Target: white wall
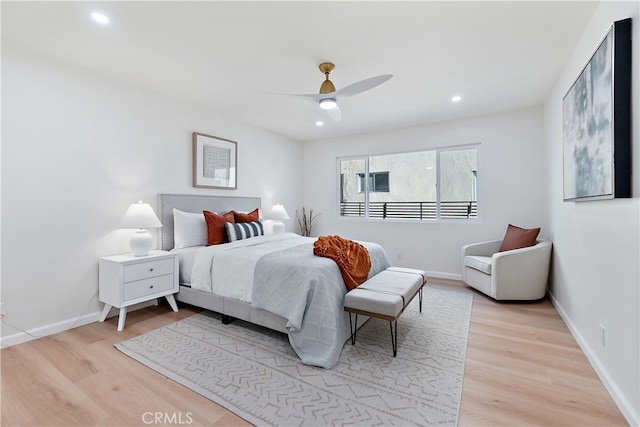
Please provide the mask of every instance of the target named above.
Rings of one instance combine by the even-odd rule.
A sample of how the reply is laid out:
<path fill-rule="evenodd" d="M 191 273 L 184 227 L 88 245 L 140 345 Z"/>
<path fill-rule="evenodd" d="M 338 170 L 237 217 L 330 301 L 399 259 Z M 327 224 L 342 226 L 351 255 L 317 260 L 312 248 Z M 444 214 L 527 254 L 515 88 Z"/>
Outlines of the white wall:
<path fill-rule="evenodd" d="M 548 166 L 545 179 L 548 231 L 554 243 L 552 290 L 556 306 L 630 423 L 637 426 L 640 421 L 638 416 L 640 405 L 640 356 L 639 349 L 640 333 L 639 252 L 640 140 L 640 65 L 640 37 L 639 2 L 601 2 L 545 104 L 545 162 Z M 562 99 L 613 22 L 628 17 L 633 17 L 632 85 L 633 89 L 632 108 L 633 198 L 604 201 L 578 202 L 563 202 Z M 600 345 L 599 326 L 605 325 L 605 346 Z"/>
<path fill-rule="evenodd" d="M 263 210 L 277 201 L 292 209 L 302 204 L 302 144 L 273 133 L 236 123 L 221 115 L 171 100 L 66 64 L 35 56 L 3 44 L 2 58 L 2 298 L 7 314 L 1 337 L 16 337 L 18 331 L 7 324 L 42 334 L 74 326 L 77 316 L 86 315 L 78 324 L 93 320 L 101 306 L 97 300 L 98 257 L 127 251 L 130 231 L 116 229 L 129 204 L 141 199 L 156 206 L 158 193 L 180 193 L 262 197 Z M 238 190 L 196 189 L 192 187 L 192 135 L 196 131 L 238 141 Z M 286 225 L 293 231 L 293 220 Z"/>
<path fill-rule="evenodd" d="M 384 247 L 394 265 L 425 269 L 434 275 L 449 278 L 461 278 L 460 254 L 461 246 L 468 243 L 503 238 L 508 222 L 525 227 L 541 226 L 544 218 L 542 177 L 546 169 L 543 163 L 542 151 L 543 135 L 542 108 L 534 108 L 505 113 L 347 137 L 306 142 L 304 152 L 304 206 L 321 213 L 312 234 L 339 234 L 348 238 L 378 242 Z M 476 223 L 396 222 L 387 220 L 373 221 L 338 217 L 338 178 L 336 158 L 344 156 L 406 152 L 432 148 L 480 143 L 478 158 L 478 174 L 480 221 Z M 541 237 L 546 235 L 546 227 L 542 227 Z"/>

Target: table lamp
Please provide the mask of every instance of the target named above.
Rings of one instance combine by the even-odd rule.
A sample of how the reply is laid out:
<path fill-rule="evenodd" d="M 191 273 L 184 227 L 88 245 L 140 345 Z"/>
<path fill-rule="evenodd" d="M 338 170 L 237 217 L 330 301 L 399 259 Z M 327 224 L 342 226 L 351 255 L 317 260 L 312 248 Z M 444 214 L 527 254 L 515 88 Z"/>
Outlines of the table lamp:
<path fill-rule="evenodd" d="M 278 203 L 273 206 L 271 210 L 270 219 L 274 220 L 273 226 L 273 230 L 274 234 L 279 234 L 285 232 L 285 226 L 282 220 L 286 220 L 290 219 L 289 215 L 283 205 Z"/>
<path fill-rule="evenodd" d="M 145 229 L 150 228 L 157 228 L 162 227 L 162 224 L 149 204 L 141 201 L 137 203 L 131 204 L 122 219 L 119 228 L 128 229 L 136 229 L 130 240 L 130 246 L 135 256 L 147 256 L 153 245 L 153 236 Z"/>

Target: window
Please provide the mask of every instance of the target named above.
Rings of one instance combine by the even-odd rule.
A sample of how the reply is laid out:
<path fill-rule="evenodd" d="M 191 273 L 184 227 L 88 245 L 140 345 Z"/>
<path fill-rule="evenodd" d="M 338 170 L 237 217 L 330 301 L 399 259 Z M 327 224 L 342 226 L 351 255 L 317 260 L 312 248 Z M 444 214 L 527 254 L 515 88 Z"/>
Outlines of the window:
<path fill-rule="evenodd" d="M 340 189 L 340 217 L 362 217 L 372 219 L 411 219 L 416 220 L 469 219 L 478 217 L 477 194 L 477 147 L 463 147 L 431 150 L 417 152 L 339 159 Z"/>
<path fill-rule="evenodd" d="M 389 172 L 377 172 L 373 173 L 369 173 L 368 188 L 370 192 L 389 192 Z M 364 192 L 367 187 L 365 181 L 365 173 L 358 173 L 358 192 Z"/>

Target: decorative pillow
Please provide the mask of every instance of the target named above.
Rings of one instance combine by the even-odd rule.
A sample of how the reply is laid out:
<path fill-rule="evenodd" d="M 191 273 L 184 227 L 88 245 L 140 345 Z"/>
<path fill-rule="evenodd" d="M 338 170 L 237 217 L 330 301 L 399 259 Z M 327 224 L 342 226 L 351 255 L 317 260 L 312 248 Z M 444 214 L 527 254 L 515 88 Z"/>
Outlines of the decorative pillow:
<path fill-rule="evenodd" d="M 231 223 L 227 222 L 225 225 L 227 233 L 228 238 L 230 242 L 249 238 L 264 235 L 264 229 L 262 221 L 254 221 L 256 222 Z"/>
<path fill-rule="evenodd" d="M 207 242 L 207 227 L 204 216 L 199 213 L 184 212 L 174 208 L 173 210 L 174 226 L 174 248 L 178 249 L 195 246 L 204 246 Z"/>
<path fill-rule="evenodd" d="M 207 239 L 206 244 L 208 246 L 220 244 L 228 242 L 227 235 L 225 228 L 225 223 L 233 223 L 234 221 L 233 213 L 231 212 L 221 215 L 208 211 L 203 211 L 203 215 L 206 223 L 206 235 Z"/>
<path fill-rule="evenodd" d="M 259 212 L 258 208 L 257 208 L 252 211 L 248 213 L 241 213 L 236 211 L 232 211 L 235 221 L 235 223 L 243 223 L 259 221 Z"/>
<path fill-rule="evenodd" d="M 509 224 L 503 241 L 499 250 L 500 252 L 517 249 L 528 247 L 535 245 L 537 237 L 541 228 L 525 229 Z"/>

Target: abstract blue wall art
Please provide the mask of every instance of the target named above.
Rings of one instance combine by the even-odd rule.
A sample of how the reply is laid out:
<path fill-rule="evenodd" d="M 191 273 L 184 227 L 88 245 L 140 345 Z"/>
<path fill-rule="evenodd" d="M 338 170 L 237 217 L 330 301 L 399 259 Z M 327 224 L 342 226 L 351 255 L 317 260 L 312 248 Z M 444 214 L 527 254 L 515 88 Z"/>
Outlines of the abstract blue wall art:
<path fill-rule="evenodd" d="M 631 197 L 631 18 L 613 24 L 579 76 L 563 99 L 563 117 L 564 201 L 609 199 L 620 197 Z"/>

